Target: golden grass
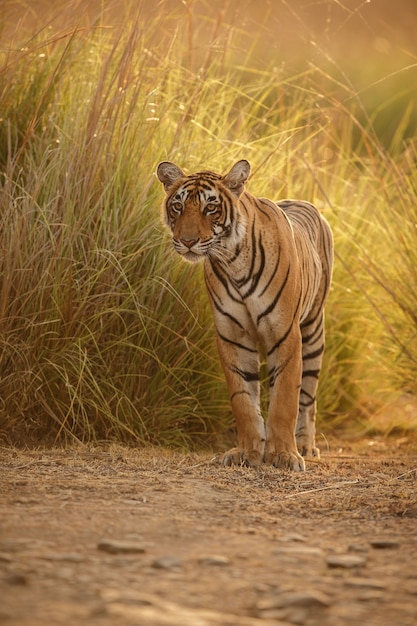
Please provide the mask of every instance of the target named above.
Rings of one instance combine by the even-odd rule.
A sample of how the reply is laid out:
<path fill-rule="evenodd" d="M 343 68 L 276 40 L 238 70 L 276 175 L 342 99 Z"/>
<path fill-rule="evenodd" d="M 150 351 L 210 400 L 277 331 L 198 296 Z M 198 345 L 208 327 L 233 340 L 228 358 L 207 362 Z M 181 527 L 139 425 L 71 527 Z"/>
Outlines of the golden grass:
<path fill-rule="evenodd" d="M 318 50 L 313 64 L 279 66 L 274 58 L 259 57 L 268 20 L 260 23 L 256 42 L 250 29 L 228 22 L 228 12 L 196 21 L 191 2 L 185 12 L 128 13 L 120 28 L 107 29 L 105 13 L 96 19 L 79 14 L 79 24 L 52 22 L 32 33 L 28 28 L 4 36 L 0 92 L 1 233 L 0 340 L 0 433 L 5 440 L 22 441 L 43 438 L 84 441 L 110 439 L 181 446 L 211 446 L 228 436 L 232 420 L 215 348 L 213 329 L 200 269 L 182 265 L 171 250 L 158 218 L 161 193 L 153 175 L 157 162 L 168 157 L 190 170 L 204 166 L 223 172 L 238 158 L 249 158 L 254 165 L 250 191 L 272 197 L 301 197 L 315 202 L 331 222 L 335 233 L 337 262 L 327 316 L 327 348 L 320 394 L 321 427 L 348 422 L 365 431 L 375 410 L 403 394 L 415 394 L 417 363 L 415 303 L 417 215 L 415 119 L 410 101 L 415 67 L 411 64 L 372 79 L 361 91 L 354 86 L 357 75 L 324 50 Z M 397 116 L 391 132 L 379 132 L 379 112 Z M 401 97 L 391 101 L 392 77 L 402 85 Z"/>

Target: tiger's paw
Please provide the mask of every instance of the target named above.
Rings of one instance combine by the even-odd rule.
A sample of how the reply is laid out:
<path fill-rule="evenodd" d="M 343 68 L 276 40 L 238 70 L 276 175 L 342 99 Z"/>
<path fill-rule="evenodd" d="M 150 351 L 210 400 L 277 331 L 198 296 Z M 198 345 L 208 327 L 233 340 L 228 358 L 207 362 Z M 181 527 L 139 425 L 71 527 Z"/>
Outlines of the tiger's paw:
<path fill-rule="evenodd" d="M 242 465 L 244 466 L 255 467 L 259 466 L 262 462 L 262 454 L 257 450 L 251 450 L 249 452 L 241 448 L 237 447 L 228 451 L 223 455 L 222 460 L 222 464 L 225 466 Z"/>
<path fill-rule="evenodd" d="M 305 464 L 304 460 L 301 455 L 297 452 L 282 451 L 277 453 L 274 451 L 270 451 L 265 454 L 265 463 L 281 469 L 286 469 L 298 472 L 305 471 Z"/>
<path fill-rule="evenodd" d="M 301 445 L 297 444 L 298 450 L 299 452 L 303 457 L 320 459 L 320 450 L 314 445 Z"/>

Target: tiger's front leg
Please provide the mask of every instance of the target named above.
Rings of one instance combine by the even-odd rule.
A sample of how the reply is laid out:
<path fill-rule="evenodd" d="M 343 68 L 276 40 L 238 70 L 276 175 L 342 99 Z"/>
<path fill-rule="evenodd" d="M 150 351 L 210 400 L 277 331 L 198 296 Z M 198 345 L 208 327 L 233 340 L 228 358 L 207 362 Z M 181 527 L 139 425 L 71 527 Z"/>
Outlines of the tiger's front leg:
<path fill-rule="evenodd" d="M 270 391 L 270 400 L 267 427 L 267 436 L 265 452 L 265 462 L 279 468 L 297 471 L 305 471 L 305 463 L 297 448 L 295 433 L 298 411 L 302 369 L 301 342 L 301 335 L 298 327 L 294 326 L 292 330 L 281 343 L 271 347 L 268 353 L 268 360 Z"/>
<path fill-rule="evenodd" d="M 262 463 L 264 455 L 265 439 L 265 427 L 260 408 L 260 389 L 259 358 L 256 346 L 246 337 L 242 339 L 236 337 L 236 341 L 230 338 L 226 338 L 218 333 L 217 342 L 219 354 L 225 374 L 229 392 L 233 414 L 237 429 L 237 446 L 224 454 L 223 459 L 223 465 L 244 464 L 250 466 L 257 466 Z"/>

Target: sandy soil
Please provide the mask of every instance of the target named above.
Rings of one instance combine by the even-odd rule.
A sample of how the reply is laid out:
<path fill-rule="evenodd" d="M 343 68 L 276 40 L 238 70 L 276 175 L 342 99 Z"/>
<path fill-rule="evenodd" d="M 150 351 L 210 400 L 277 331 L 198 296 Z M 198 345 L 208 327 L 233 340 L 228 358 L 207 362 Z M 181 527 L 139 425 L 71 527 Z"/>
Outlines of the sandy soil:
<path fill-rule="evenodd" d="M 212 626 L 262 626 L 287 624 L 336 626 L 344 624 L 414 626 L 417 622 L 417 444 L 408 438 L 384 441 L 364 441 L 358 444 L 336 442 L 323 453 L 321 462 L 308 462 L 306 474 L 293 474 L 266 467 L 256 469 L 223 467 L 209 455 L 189 455 L 158 450 L 129 450 L 124 448 L 21 451 L 0 449 L 0 623 L 8 626 L 69 625 Z"/>

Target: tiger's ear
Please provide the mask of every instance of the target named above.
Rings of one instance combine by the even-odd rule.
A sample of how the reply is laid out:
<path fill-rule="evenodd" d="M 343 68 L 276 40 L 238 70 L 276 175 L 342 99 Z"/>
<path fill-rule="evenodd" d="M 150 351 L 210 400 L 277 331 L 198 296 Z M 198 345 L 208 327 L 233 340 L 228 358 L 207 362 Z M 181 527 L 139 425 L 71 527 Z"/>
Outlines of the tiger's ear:
<path fill-rule="evenodd" d="M 163 183 L 165 191 L 166 191 L 180 178 L 185 176 L 184 172 L 176 165 L 174 163 L 167 161 L 159 163 L 156 171 L 158 179 Z"/>
<path fill-rule="evenodd" d="M 228 173 L 223 178 L 223 183 L 232 193 L 238 197 L 240 196 L 244 189 L 244 185 L 249 177 L 250 171 L 250 163 L 246 160 L 240 160 L 234 165 Z"/>

